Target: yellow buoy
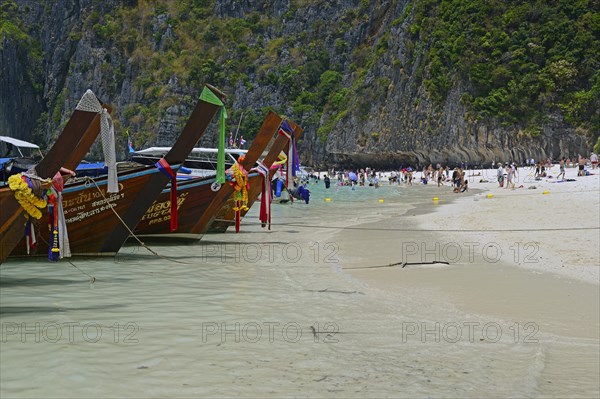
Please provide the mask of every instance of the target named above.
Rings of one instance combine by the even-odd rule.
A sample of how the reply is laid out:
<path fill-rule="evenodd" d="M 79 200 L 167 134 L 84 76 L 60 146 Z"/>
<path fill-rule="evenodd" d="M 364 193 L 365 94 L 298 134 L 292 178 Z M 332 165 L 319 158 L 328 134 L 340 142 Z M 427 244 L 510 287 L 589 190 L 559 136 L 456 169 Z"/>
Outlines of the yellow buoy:
<path fill-rule="evenodd" d="M 489 193 L 487 194 L 487 198 L 493 198 L 493 194 Z"/>
<path fill-rule="evenodd" d="M 546 190 L 542 192 L 544 193 L 542 194 L 550 194 L 550 191 Z"/>
<path fill-rule="evenodd" d="M 325 198 L 326 203 L 327 202 L 330 202 L 332 200 L 329 198 Z"/>
<path fill-rule="evenodd" d="M 380 203 L 383 203 L 384 201 L 384 199 L 378 199 L 379 204 Z"/>
<path fill-rule="evenodd" d="M 439 198 L 438 197 L 434 197 L 433 199 L 434 203 L 435 201 L 439 201 Z"/>

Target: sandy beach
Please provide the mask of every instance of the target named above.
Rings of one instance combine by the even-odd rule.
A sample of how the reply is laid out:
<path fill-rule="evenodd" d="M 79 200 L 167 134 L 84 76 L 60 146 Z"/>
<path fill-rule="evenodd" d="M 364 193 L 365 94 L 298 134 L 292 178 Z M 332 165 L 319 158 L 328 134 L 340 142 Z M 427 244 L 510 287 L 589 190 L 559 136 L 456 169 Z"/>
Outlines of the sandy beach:
<path fill-rule="evenodd" d="M 269 230 L 260 227 L 255 206 L 243 221 L 241 233 L 207 235 L 199 244 L 153 246 L 162 259 L 133 244 L 123 248 L 115 259 L 73 259 L 73 264 L 28 260 L 9 261 L 0 268 L 0 321 L 2 328 L 2 356 L 0 360 L 0 396 L 5 397 L 295 397 L 596 397 L 600 394 L 598 246 L 598 174 L 563 184 L 547 181 L 521 182 L 525 187 L 536 185 L 536 189 L 499 190 L 496 183 L 478 183 L 482 176 L 470 178 L 470 193 L 454 194 L 449 187 L 423 186 L 337 187 L 325 190 L 322 182 L 311 183 L 311 204 L 272 205 L 274 226 Z"/>
<path fill-rule="evenodd" d="M 576 177 L 576 169 L 567 169 L 566 178 L 574 181 L 556 183 L 556 179 L 546 178 L 535 182 L 531 170 L 522 168 L 516 190 L 500 188 L 495 180 L 496 170 L 481 170 L 468 173 L 471 194 L 453 194 L 448 187 L 426 187 L 429 202 L 406 211 L 403 217 L 409 221 L 392 234 L 369 231 L 368 246 L 361 237 L 353 239 L 347 231 L 342 239 L 351 243 L 353 253 L 364 253 L 370 245 L 372 249 L 371 264 L 384 266 L 394 262 L 409 262 L 405 267 L 366 267 L 358 263 L 347 266 L 351 274 L 375 287 L 388 292 L 407 292 L 425 307 L 441 308 L 448 304 L 464 318 L 453 320 L 460 323 L 475 314 L 504 325 L 528 325 L 539 340 L 546 360 L 541 375 L 548 385 L 539 387 L 545 395 L 553 396 L 554 388 L 546 390 L 552 382 L 579 381 L 587 372 L 594 376 L 588 381 L 598 390 L 600 366 L 599 330 L 600 278 L 600 176 L 597 170 L 594 176 Z M 391 219 L 378 225 L 392 229 L 400 224 Z M 450 264 L 427 264 L 434 261 L 442 261 Z M 556 175 L 557 165 L 549 174 Z"/>

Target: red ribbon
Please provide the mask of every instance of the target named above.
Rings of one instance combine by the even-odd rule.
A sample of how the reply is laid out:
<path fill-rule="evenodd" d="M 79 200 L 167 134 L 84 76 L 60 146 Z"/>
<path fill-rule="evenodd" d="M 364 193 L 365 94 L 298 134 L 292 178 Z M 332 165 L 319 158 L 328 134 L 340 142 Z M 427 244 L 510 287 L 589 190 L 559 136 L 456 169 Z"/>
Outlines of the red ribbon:
<path fill-rule="evenodd" d="M 163 173 L 171 178 L 170 199 L 171 207 L 170 227 L 170 231 L 173 232 L 178 229 L 178 215 L 177 192 L 177 176 L 168 163 L 163 157 L 156 163 L 156 167 Z"/>

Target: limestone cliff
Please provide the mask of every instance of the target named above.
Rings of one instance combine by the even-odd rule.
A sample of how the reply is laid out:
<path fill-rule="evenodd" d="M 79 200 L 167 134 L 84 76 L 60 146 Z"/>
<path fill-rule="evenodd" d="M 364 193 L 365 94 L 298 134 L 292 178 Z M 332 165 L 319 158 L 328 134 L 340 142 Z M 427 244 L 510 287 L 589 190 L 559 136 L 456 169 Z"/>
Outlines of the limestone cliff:
<path fill-rule="evenodd" d="M 17 2 L 2 0 L 3 17 L 13 22 L 23 35 L 2 33 L 0 52 L 0 129 L 1 133 L 42 142 L 51 141 L 63 126 L 82 93 L 89 88 L 113 106 L 121 157 L 125 156 L 125 131 L 130 132 L 136 147 L 171 144 L 185 122 L 204 82 L 214 84 L 229 94 L 230 124 L 232 131 L 242 117 L 241 130 L 247 138 L 257 127 L 267 107 L 294 119 L 306 129 L 300 148 L 302 163 L 318 166 L 354 166 L 393 167 L 408 163 L 467 161 L 474 164 L 499 160 L 569 156 L 588 152 L 599 132 L 568 119 L 555 103 L 536 119 L 534 130 L 529 119 L 507 120 L 477 109 L 469 99 L 478 94 L 477 82 L 454 71 L 448 64 L 438 73 L 429 50 L 435 47 L 435 39 L 425 35 L 418 4 L 428 2 L 403 0 L 269 1 L 200 0 L 176 1 L 124 0 L 24 0 Z M 448 76 L 442 95 L 435 91 L 435 81 Z M 214 127 L 203 140 L 203 145 L 214 145 Z"/>

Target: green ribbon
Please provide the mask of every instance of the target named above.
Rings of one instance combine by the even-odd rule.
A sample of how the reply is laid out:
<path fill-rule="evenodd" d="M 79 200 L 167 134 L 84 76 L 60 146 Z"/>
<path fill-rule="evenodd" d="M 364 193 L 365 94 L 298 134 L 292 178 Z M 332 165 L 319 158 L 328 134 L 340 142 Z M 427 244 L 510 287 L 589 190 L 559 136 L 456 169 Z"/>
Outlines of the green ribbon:
<path fill-rule="evenodd" d="M 225 175 L 225 124 L 228 116 L 224 104 L 211 90 L 206 87 L 205 86 L 200 96 L 200 100 L 216 105 L 221 107 L 219 125 L 220 130 L 219 133 L 218 150 L 217 169 L 216 182 L 222 184 L 226 182 Z"/>

